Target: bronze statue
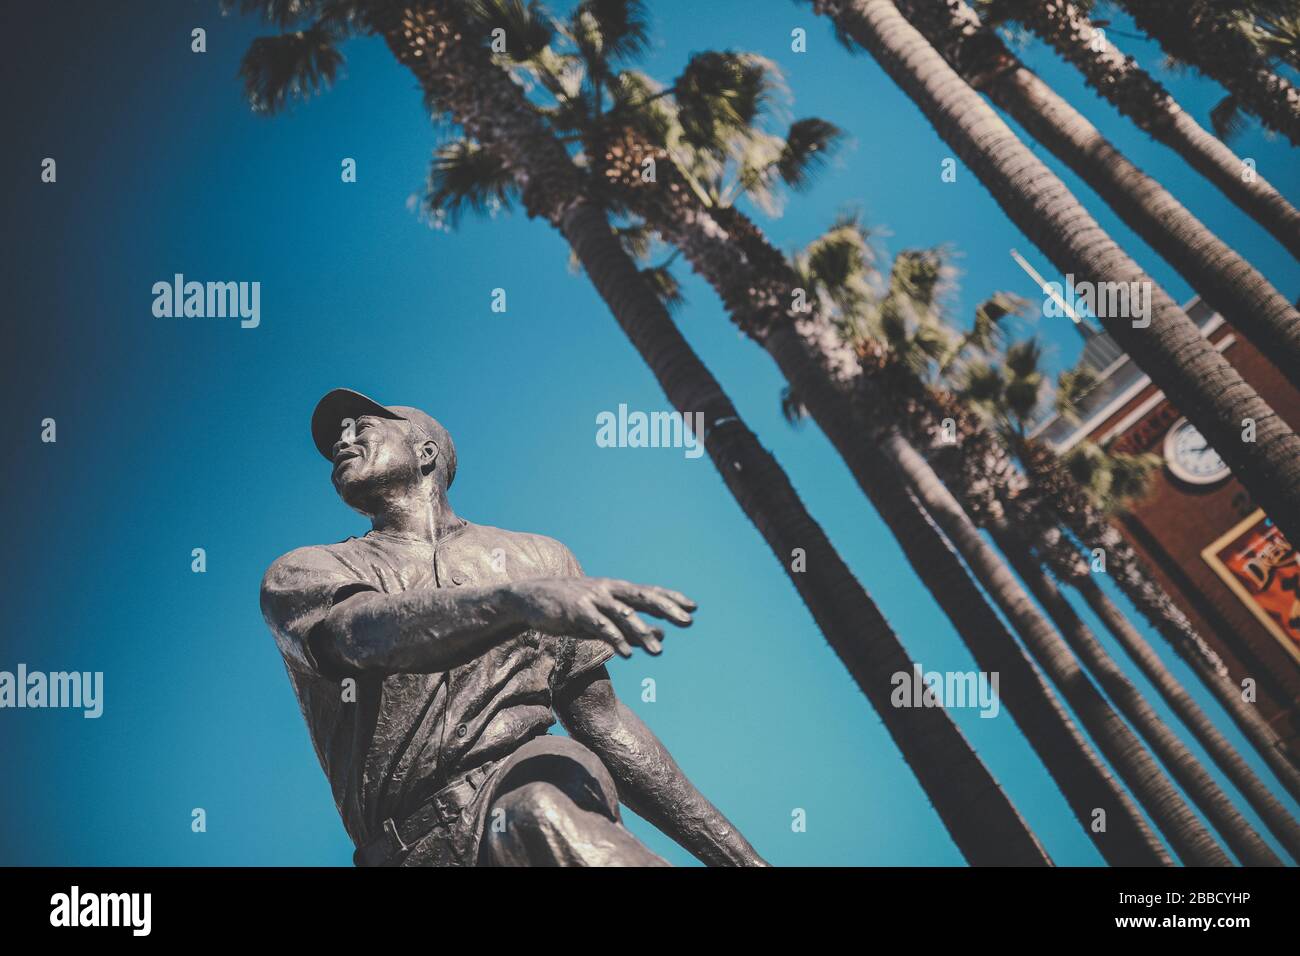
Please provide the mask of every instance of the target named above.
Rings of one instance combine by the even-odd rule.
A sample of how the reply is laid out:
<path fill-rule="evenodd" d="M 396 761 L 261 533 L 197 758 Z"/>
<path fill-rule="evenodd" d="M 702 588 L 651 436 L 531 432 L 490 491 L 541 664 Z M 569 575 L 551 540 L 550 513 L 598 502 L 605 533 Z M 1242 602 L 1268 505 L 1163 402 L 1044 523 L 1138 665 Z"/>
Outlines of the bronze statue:
<path fill-rule="evenodd" d="M 766 865 L 744 838 L 690 783 L 659 740 L 615 695 L 604 665 L 615 650 L 627 658 L 636 646 L 658 655 L 665 634 L 640 618 L 637 611 L 686 627 L 697 605 L 675 590 L 585 576 L 569 549 L 554 539 L 473 524 L 455 515 L 446 498 L 457 469 L 452 437 L 434 418 L 412 407 L 384 406 L 352 390 L 335 389 L 318 402 L 311 424 L 315 445 L 333 464 L 332 483 L 344 502 L 373 521 L 370 533 L 335 544 L 300 548 L 275 560 L 262 581 L 261 609 L 277 640 L 359 866 L 491 865 L 667 865 L 621 824 L 620 800 L 707 864 Z M 557 715 L 571 737 L 549 735 Z"/>

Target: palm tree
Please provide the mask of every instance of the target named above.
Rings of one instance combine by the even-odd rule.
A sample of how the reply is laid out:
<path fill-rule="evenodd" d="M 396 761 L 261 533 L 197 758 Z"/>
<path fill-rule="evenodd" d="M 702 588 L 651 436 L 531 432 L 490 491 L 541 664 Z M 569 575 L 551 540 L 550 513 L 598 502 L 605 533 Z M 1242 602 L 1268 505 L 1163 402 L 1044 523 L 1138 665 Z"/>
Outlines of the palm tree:
<path fill-rule="evenodd" d="M 1281 865 L 1281 861 L 1263 841 L 1180 738 L 1161 719 L 1111 657 L 1056 586 L 1021 535 L 1004 519 L 990 524 L 994 541 L 1057 627 L 1084 666 L 1228 844 L 1243 865 Z M 1217 737 L 1234 759 L 1230 766 L 1243 768 L 1261 792 L 1277 803 L 1221 735 Z M 1285 813 L 1282 817 L 1291 831 L 1296 826 Z"/>
<path fill-rule="evenodd" d="M 1024 25 L 1080 71 L 1088 85 L 1153 138 L 1172 149 L 1235 204 L 1263 226 L 1296 257 L 1300 260 L 1300 212 L 1249 164 L 1231 150 L 1224 141 L 1203 128 L 1156 78 L 1143 69 L 1107 36 L 1104 44 L 1096 42 L 1096 31 L 1080 6 L 1067 0 L 1044 3 L 1034 0 L 990 0 L 988 7 L 992 20 L 1013 19 Z"/>
<path fill-rule="evenodd" d="M 969 333 L 936 364 L 944 374 L 936 378 L 951 385 L 953 374 L 961 373 L 966 396 L 986 408 L 999 404 L 1019 413 L 994 415 L 991 429 L 962 420 L 963 406 L 948 390 L 936 388 L 919 394 L 914 380 L 893 381 L 886 394 L 902 396 L 900 420 L 916 421 L 910 438 L 931 455 L 948 486 L 962 489 L 967 512 L 977 516 L 1007 512 L 1049 562 L 1053 572 L 1074 584 L 1104 622 L 1122 621 L 1129 632 L 1132 627 L 1099 587 L 1069 538 L 1056 523 L 1063 523 L 1087 552 L 1106 554 L 1108 574 L 1143 615 L 1197 673 L 1293 796 L 1300 798 L 1300 773 L 1294 756 L 1280 736 L 1242 696 L 1219 656 L 1209 647 L 1108 518 L 1110 513 L 1144 491 L 1150 456 L 1109 455 L 1090 443 L 1081 444 L 1063 461 L 1040 442 L 1028 437 L 1027 424 L 1039 403 L 1042 383 L 1032 360 L 1011 383 L 987 366 L 975 376 L 969 366 L 953 368 L 974 333 Z M 1096 382 L 1083 366 L 1062 374 L 1055 398 L 1058 412 L 1071 417 L 1081 395 Z M 941 445 L 936 456 L 931 439 L 945 418 L 961 423 L 953 443 Z M 1267 792 L 1252 787 L 1240 781 L 1266 820 L 1283 821 L 1265 799 Z M 993 435 L 1024 469 L 1024 476 L 988 445 Z M 1142 667 L 1142 657 L 1154 662 L 1149 648 L 1128 647 Z M 978 337 L 977 347 L 989 351 L 987 337 Z M 979 501 L 996 492 L 996 502 Z"/>
<path fill-rule="evenodd" d="M 1276 72 L 1243 28 L 1240 8 L 1257 4 L 1225 4 L 1204 0 L 1118 0 L 1139 28 L 1156 40 L 1170 58 L 1190 65 L 1221 84 L 1243 108 L 1257 117 L 1264 126 L 1288 138 L 1293 145 L 1300 146 L 1300 90 Z"/>
<path fill-rule="evenodd" d="M 1089 571 L 1057 524 L 1063 521 L 1088 551 L 1106 553 L 1111 576 L 1134 605 L 1199 674 L 1290 791 L 1300 796 L 1300 772 L 1283 740 L 1238 693 L 1223 664 L 1105 515 L 1076 482 L 1076 476 L 1048 449 L 1027 437 L 1022 422 L 1012 444 L 1000 438 L 946 389 L 926 387 L 926 380 L 944 384 L 967 348 L 987 351 L 997 344 L 998 321 L 1008 313 L 1022 310 L 1023 303 L 1001 293 L 979 307 L 972 330 L 955 339 L 947 330 L 946 319 L 935 309 L 932 290 L 930 302 L 921 304 L 920 315 L 930 317 L 911 331 L 881 321 L 874 333 L 895 353 L 904 355 L 907 375 L 893 377 L 882 391 L 895 400 L 897 421 L 912 425 L 908 437 L 929 456 L 950 488 L 960 489 L 965 510 L 977 519 L 1014 511 L 1016 526 L 1031 530 L 1035 546 L 1051 556 L 1055 572 L 1089 577 Z M 859 250 L 864 243 L 854 227 L 833 230 L 824 241 L 833 251 L 817 257 L 832 268 L 821 270 L 831 284 L 830 298 L 839 301 L 861 280 L 852 271 L 870 263 Z M 1104 619 L 1120 613 L 1096 586 L 1083 588 L 1085 598 Z M 1065 387 L 1067 378 L 1075 392 L 1088 385 L 1081 369 L 1063 375 L 1057 399 L 1065 413 L 1070 396 Z M 1024 404 L 1025 417 L 1038 402 L 1039 386 L 1026 390 L 1027 376 L 1007 393 Z M 1007 459 L 1007 446 L 1012 446 L 1026 475 Z M 849 295 L 846 306 L 853 309 L 860 295 Z M 913 341 L 929 341 L 929 348 L 914 347 Z M 920 284 L 910 278 L 906 284 L 915 289 Z M 899 256 L 892 275 L 907 256 Z M 1107 460 L 1119 462 L 1126 456 L 1110 456 Z M 921 257 L 933 260 L 934 250 Z M 956 426 L 943 430 L 944 421 Z"/>
<path fill-rule="evenodd" d="M 881 389 L 875 387 L 837 331 L 820 319 L 815 306 L 807 317 L 789 305 L 811 290 L 751 223 L 732 206 L 709 206 L 684 176 L 679 178 L 671 157 L 626 134 L 617 144 L 605 147 L 602 182 L 620 187 L 616 201 L 638 213 L 667 241 L 681 249 L 690 263 L 720 294 L 738 325 L 767 348 L 780 366 L 795 395 L 836 446 L 869 496 L 881 483 L 879 455 L 862 450 L 874 445 L 899 473 L 1019 631 L 1094 738 L 1184 859 L 1198 864 L 1221 865 L 1230 862 L 1129 729 L 1085 677 L 1066 648 L 999 559 L 983 541 L 929 466 L 893 425 L 862 411 L 889 407 Z M 640 181 L 645 158 L 654 158 L 657 179 L 653 188 Z"/>
<path fill-rule="evenodd" d="M 884 344 L 898 373 L 877 393 L 893 397 L 904 396 L 897 419 L 909 423 L 917 417 L 919 380 L 932 368 L 959 374 L 967 381 L 967 394 L 976 397 L 1010 439 L 1023 438 L 1026 421 L 1041 402 L 1042 373 L 1038 370 L 1038 348 L 1031 340 L 1007 348 L 1003 365 L 997 369 L 981 359 L 962 358 L 968 349 L 985 355 L 995 343 L 998 318 L 1017 306 L 1004 295 L 982 306 L 971 332 L 959 337 L 948 328 L 937 306 L 943 266 L 937 251 L 900 255 L 891 273 L 887 292 L 878 304 L 863 290 L 870 286 L 864 275 L 869 267 L 863 256 L 824 256 L 825 239 L 802 258 L 812 264 L 828 257 L 834 264 L 827 296 L 840 304 L 842 324 L 853 333 Z M 1076 653 L 1245 863 L 1274 866 L 1279 862 L 1189 751 L 1145 702 L 1043 571 L 1040 561 L 1032 555 L 1021 530 L 1036 525 L 1033 515 L 1018 515 L 1013 523 L 996 508 L 979 508 L 992 536 Z M 946 508 L 953 517 L 951 528 L 938 513 L 935 518 L 958 543 L 965 557 L 988 588 L 994 588 L 995 558 L 963 521 L 962 509 L 941 496 L 934 501 L 922 497 L 929 511 Z M 1006 602 L 1020 599 L 1010 591 L 1000 604 L 1032 645 L 1043 667 L 1056 678 L 1078 679 L 1060 663 L 1043 657 L 1062 653 L 1038 621 L 1029 620 L 1029 632 Z M 911 427 L 918 436 L 938 424 L 933 413 L 920 412 L 931 421 Z M 917 468 L 914 449 L 902 448 L 901 466 Z M 964 487 L 963 477 L 949 469 L 945 475 L 950 487 Z M 918 480 L 931 483 L 933 478 L 918 471 Z M 1271 798 L 1266 789 L 1249 775 L 1260 791 Z M 1070 691 L 1057 680 L 1069 700 Z"/>
<path fill-rule="evenodd" d="M 814 0 L 815 9 L 831 18 L 839 31 L 869 50 L 894 81 L 915 101 L 939 134 L 983 182 L 1006 213 L 1062 271 L 1095 282 L 1135 283 L 1152 291 L 1149 324 L 1134 325 L 1127 317 L 1099 316 L 1113 337 L 1210 441 L 1254 497 L 1288 538 L 1300 541 L 1300 439 L 1238 374 L 1170 297 L 1102 230 L 1064 184 L 1026 147 L 986 103 L 957 75 L 889 0 Z"/>
<path fill-rule="evenodd" d="M 992 29 L 983 25 L 973 9 L 961 0 L 895 0 L 898 7 L 971 86 L 983 92 L 1093 188 L 1129 226 L 1177 269 L 1196 291 L 1300 387 L 1300 312 L 1241 256 L 1220 239 L 1155 180 L 1136 167 L 1083 116 L 1019 60 Z"/>
<path fill-rule="evenodd" d="M 1155 820 L 1183 861 L 1189 865 L 1232 865 L 1230 860 L 1203 826 L 1132 731 L 1088 679 L 1070 650 L 1013 576 L 1010 569 L 983 538 L 962 507 L 921 454 L 895 429 L 878 434 L 877 438 L 928 511 L 961 552 L 984 587 L 1013 622 L 1038 663 L 1046 671 L 1098 745 Z"/>
<path fill-rule="evenodd" d="M 1026 495 L 1022 508 L 1035 515 L 1049 514 L 1064 524 L 1089 552 L 1099 550 L 1106 555 L 1107 573 L 1124 594 L 1200 678 L 1293 797 L 1300 800 L 1300 767 L 1294 754 L 1272 726 L 1263 719 L 1254 705 L 1245 701 L 1223 663 L 1157 581 L 1150 570 L 1104 513 L 1079 486 L 1079 475 L 1039 442 L 1026 439 L 1020 445 L 1018 456 L 1026 470 L 1033 495 L 1046 495 L 1041 507 L 1036 499 Z M 1092 608 L 1105 622 L 1123 616 L 1105 597 L 1086 566 L 1076 566 L 1069 578 Z"/>
<path fill-rule="evenodd" d="M 1088 564 L 1081 562 L 1070 535 L 1088 552 L 1106 554 L 1107 573 L 1136 608 L 1196 672 L 1291 793 L 1300 800 L 1300 771 L 1293 753 L 1252 704 L 1246 702 L 1223 664 L 1111 522 L 1107 496 L 1113 505 L 1145 488 L 1141 456 L 1108 455 L 1085 442 L 1063 462 L 1048 448 L 1027 436 L 1023 421 L 1011 428 L 987 428 L 978 418 L 973 422 L 965 404 L 944 388 L 919 388 L 915 374 L 893 379 L 884 392 L 897 399 L 898 421 L 914 423 L 909 438 L 929 455 L 950 488 L 960 489 L 967 512 L 979 520 L 1006 512 L 1050 560 L 1053 571 L 1074 583 L 1092 608 L 1106 622 L 1123 616 L 1096 585 Z M 991 309 L 1003 312 L 1016 307 L 1005 299 L 981 306 L 974 328 L 934 362 L 941 383 L 974 336 L 978 348 L 987 348 L 991 340 L 977 332 Z M 1056 398 L 1059 412 L 1072 415 L 1070 407 L 1089 381 L 1082 368 L 1062 374 Z M 1032 413 L 1041 388 L 1026 375 L 1006 395 L 1022 404 L 1022 420 Z M 986 376 L 979 396 L 986 400 L 999 394 L 1000 376 Z M 941 443 L 933 440 L 945 419 L 957 425 Z M 1094 466 L 1100 460 L 1108 463 L 1103 496 L 1096 494 L 1102 475 Z M 1004 457 L 1013 453 L 1024 473 Z M 892 349 L 909 348 L 890 338 Z"/>
<path fill-rule="evenodd" d="M 689 100 L 690 92 L 708 90 L 713 98 L 729 100 L 731 125 L 743 127 L 757 107 L 761 78 L 752 59 L 705 54 L 696 58 L 672 88 L 688 117 L 680 136 L 671 126 L 668 103 L 643 80 L 635 83 L 637 102 L 656 102 L 656 115 L 641 120 L 641 125 L 679 143 L 692 139 L 698 147 L 687 154 L 685 165 L 694 173 L 683 174 L 666 151 L 657 152 L 638 141 L 629 126 L 618 140 L 601 130 L 606 145 L 591 144 L 588 154 L 604 157 L 600 180 L 611 186 L 616 204 L 643 214 L 654 229 L 678 246 L 731 305 L 735 321 L 770 348 L 799 396 L 845 457 L 855 476 L 889 523 L 917 571 L 927 581 L 980 661 L 1002 661 L 1000 669 L 1017 668 L 1008 688 L 1027 691 L 1006 694 L 1009 708 L 1063 788 L 1086 827 L 1099 790 L 1106 795 L 1104 805 L 1126 810 L 1119 822 L 1134 829 L 1124 843 L 1097 837 L 1108 857 L 1133 862 L 1156 849 L 1090 750 L 1084 752 L 1076 730 L 967 579 L 947 544 L 918 510 L 914 499 L 895 481 L 877 450 L 864 443 L 851 398 L 861 374 L 852 355 L 817 330 L 782 339 L 780 325 L 788 325 L 795 289 L 789 267 L 776 251 L 757 249 L 768 261 L 757 271 L 738 248 L 726 244 L 726 229 L 738 229 L 745 220 L 723 200 L 733 194 L 722 171 L 730 144 L 719 144 L 703 157 L 698 144 L 718 125 L 707 107 Z M 580 128 L 582 116 L 607 118 L 619 112 L 619 100 L 608 111 L 573 101 L 580 71 L 549 52 L 534 69 L 550 74 L 549 86 L 561 95 L 551 115 Z M 762 180 L 756 171 L 767 168 L 740 149 L 740 179 Z M 955 605 L 948 580 L 960 580 L 971 597 L 964 606 Z M 608 70 L 587 66 L 586 75 L 612 76 L 622 91 L 634 84 Z M 656 169 L 655 187 L 647 186 L 641 174 L 647 167 Z M 706 75 L 740 78 L 734 85 L 712 81 Z M 1200 862 L 1224 862 L 1227 858 L 1207 852 Z M 961 616 L 968 607 L 980 610 L 978 617 Z M 827 365 L 838 368 L 839 379 L 824 372 Z M 728 215 L 727 228 L 710 217 Z M 836 258 L 826 247 L 818 259 Z M 562 89 L 559 77 L 568 78 L 570 91 Z M 1185 816 L 1169 825 L 1187 826 Z M 1003 643 L 989 640 L 993 634 L 1003 635 Z M 784 145 L 769 154 L 787 154 Z M 621 121 L 636 123 L 625 111 Z M 1193 856 L 1199 848 L 1182 847 Z M 1077 783 L 1086 781 L 1092 795 Z M 737 115 L 736 103 L 746 104 Z"/>
<path fill-rule="evenodd" d="M 1259 778 L 1170 671 L 1153 649 L 1080 563 L 1073 575 L 1065 580 L 1076 589 L 1148 680 L 1255 811 L 1296 862 L 1300 862 L 1300 826 L 1286 808 Z M 1240 701 L 1240 694 L 1235 694 L 1232 699 Z"/>
<path fill-rule="evenodd" d="M 1037 557 L 1024 530 L 1034 525 L 1023 504 L 1014 521 L 1000 516 L 987 523 L 993 538 L 1048 613 L 1075 652 L 1128 719 L 1143 736 L 1245 864 L 1277 865 L 1278 861 L 1190 754 L 1155 714 L 1115 664 L 1044 571 L 1044 563 L 1087 596 L 1117 640 L 1286 847 L 1300 861 L 1300 826 L 1231 746 L 1132 625 L 1103 594 L 1076 552 L 1043 547 Z M 1024 444 L 1028 424 L 1042 404 L 1043 377 L 1039 369 L 1037 345 L 1031 341 L 1010 345 L 998 366 L 979 359 L 966 365 L 961 372 L 967 381 L 963 391 L 990 420 L 1013 454 Z M 1086 468 L 1085 487 L 1095 488 L 1116 507 L 1144 492 L 1147 478 L 1156 465 L 1151 456 L 1110 455 L 1095 445 L 1083 445 L 1071 451 L 1072 470 L 1079 477 Z M 1067 384 L 1079 381 L 1080 374 L 1062 375 Z M 1068 396 L 1057 404 L 1072 404 Z"/>
<path fill-rule="evenodd" d="M 1202 797 L 1219 824 L 1233 833 L 1234 843 L 1244 857 L 1254 862 L 1276 859 L 1258 839 L 1217 789 L 1210 778 L 1198 767 L 1194 766 L 1191 771 L 1198 794 Z M 1187 767 L 1190 754 L 1166 729 L 1152 727 L 1152 737 L 1170 753 L 1177 756 L 1183 767 Z M 823 243 L 819 250 L 808 257 L 842 263 L 843 257 L 832 252 L 830 243 Z M 673 189 L 670 185 L 669 190 L 675 195 L 687 196 L 692 191 L 685 189 Z M 782 301 L 781 295 L 767 295 L 767 301 Z M 1155 716 L 1148 708 L 1144 714 L 1148 719 Z M 633 160 L 628 166 L 635 169 L 640 164 Z M 622 156 L 624 151 L 622 146 L 616 148 Z M 1117 673 L 1111 664 L 1111 672 Z"/>
<path fill-rule="evenodd" d="M 1105 553 L 1112 579 L 1208 686 L 1287 789 L 1300 800 L 1300 774 L 1291 750 L 1231 681 L 1226 668 L 1108 519 L 1110 508 L 1141 492 L 1152 463 L 1148 455 L 1111 455 L 1084 441 L 1065 462 L 1027 434 L 1027 424 L 1040 404 L 1043 386 L 1034 349 L 1026 344 L 1009 351 L 1021 371 L 1007 380 L 993 368 L 972 369 L 967 350 L 981 356 L 997 349 L 1000 317 L 1022 310 L 1023 303 L 1002 293 L 980 306 L 970 332 L 957 336 L 936 304 L 935 281 L 937 251 L 897 258 L 888 286 L 909 289 L 907 310 L 883 310 L 867 328 L 852 328 L 854 334 L 871 334 L 902 360 L 892 364 L 905 374 L 891 376 L 880 392 L 894 400 L 894 419 L 907 428 L 907 437 L 932 460 L 944 483 L 961 494 L 963 507 L 980 524 L 1005 515 L 1064 580 L 1070 580 L 1105 623 L 1121 620 L 1127 632 L 1117 636 L 1155 683 L 1163 680 L 1151 666 L 1159 661 L 1148 646 L 1130 640 L 1137 633 L 1100 588 L 1059 523 L 1065 523 L 1088 551 Z M 1214 726 L 1182 706 L 1169 683 L 1170 700 L 1284 843 L 1295 842 L 1294 822 L 1231 749 L 1213 747 Z M 861 271 L 870 271 L 871 259 L 858 249 L 866 240 L 853 228 L 841 228 L 813 246 L 832 248 L 816 255 L 833 286 L 827 296 L 851 311 L 861 306 Z M 1056 395 L 1057 411 L 1070 417 L 1083 393 L 1097 383 L 1086 366 L 1062 374 Z M 950 384 L 960 377 L 968 395 L 986 408 L 1006 408 L 987 428 L 948 390 L 931 385 Z M 898 282 L 898 265 L 911 260 L 922 264 L 919 274 Z M 914 320 L 910 327 L 897 321 L 905 312 Z M 918 303 L 918 291 L 929 286 L 928 299 Z M 1027 471 L 1022 475 L 1008 453 Z M 957 426 L 945 433 L 944 420 Z"/>
<path fill-rule="evenodd" d="M 1107 859 L 1115 863 L 1168 862 L 1166 855 L 1125 794 L 1116 786 L 964 572 L 948 545 L 899 481 L 888 481 L 891 471 L 876 449 L 862 444 L 853 411 L 840 396 L 838 407 L 826 403 L 828 414 L 840 414 L 838 430 L 828 431 L 844 449 L 856 476 L 881 507 L 910 560 L 935 590 L 937 599 L 962 630 L 980 663 L 1004 672 L 1004 700 L 1061 785 L 1080 820 L 1092 833 L 1093 811 L 1101 806 L 1113 820 L 1108 833 L 1094 836 Z M 599 116 L 608 123 L 611 117 L 668 135 L 680 132 L 699 140 L 712 138 L 718 123 L 712 110 L 690 96 L 709 97 L 726 105 L 717 111 L 729 125 L 744 127 L 747 121 L 736 112 L 751 114 L 761 98 L 761 65 L 749 57 L 703 54 L 695 59 L 672 89 L 687 100 L 685 129 L 674 131 L 662 92 L 652 92 L 645 78 L 628 77 L 600 64 L 578 69 L 577 64 L 550 50 L 538 52 L 525 66 L 558 100 L 546 115 L 563 129 L 579 129 Z M 645 190 L 645 196 L 664 194 L 699 200 L 705 210 L 732 194 L 721 158 L 734 144 L 718 143 L 713 156 L 689 155 L 690 177 L 681 175 L 670 157 L 641 152 L 638 142 L 626 137 L 606 147 L 598 180 L 608 183 L 644 183 L 642 155 L 659 161 L 659 188 Z M 810 140 L 793 132 L 778 144 L 759 137 L 760 150 L 735 150 L 742 179 L 761 184 L 773 169 L 762 157 L 777 157 L 781 178 L 800 183 L 788 144 Z M 457 156 L 469 155 L 465 144 L 453 144 L 444 150 L 436 164 L 431 194 L 442 206 L 450 202 L 452 214 L 463 205 L 478 206 L 471 191 L 448 189 L 448 183 L 467 184 L 475 179 L 475 170 L 448 168 Z M 623 99 L 598 107 L 584 77 L 608 77 L 615 93 L 655 107 L 649 117 L 622 109 Z M 812 389 L 836 398 L 836 383 L 812 378 Z M 494 191 L 491 178 L 482 182 L 481 194 Z M 684 214 L 698 224 L 706 222 L 688 208 Z M 568 28 L 573 35 L 586 27 L 577 21 Z M 621 191 L 614 199 L 625 208 L 629 201 Z M 602 155 L 601 148 L 590 147 L 587 155 Z M 717 226 L 705 224 L 705 232 L 717 234 Z M 640 240 L 642 230 L 623 232 Z M 816 121 L 800 121 L 793 130 Z M 842 357 L 853 364 L 852 352 Z"/>
<path fill-rule="evenodd" d="M 258 41 L 245 59 L 244 72 L 255 105 L 273 107 L 297 90 L 310 91 L 332 76 L 340 61 L 319 48 L 304 56 L 304 36 L 327 39 L 330 48 L 350 32 L 382 35 L 395 56 L 415 74 L 430 107 L 448 115 L 494 158 L 489 162 L 510 175 L 509 188 L 532 215 L 543 217 L 562 233 L 596 289 L 648 364 L 676 409 L 706 414 L 705 445 L 721 476 L 784 566 L 794 547 L 805 548 L 809 569 L 789 575 L 830 643 L 883 720 L 967 860 L 973 864 L 1047 864 L 1046 853 L 959 730 L 941 708 L 894 708 L 889 702 L 892 674 L 911 672 L 912 664 L 896 635 L 803 506 L 785 474 L 742 422 L 729 399 L 677 330 L 656 293 L 637 268 L 610 227 L 605 211 L 590 199 L 590 183 L 508 77 L 492 61 L 477 32 L 454 4 L 444 2 L 392 5 L 300 0 L 292 4 L 243 0 L 242 9 L 256 9 L 282 28 L 296 25 L 301 17 L 315 17 L 309 28 Z M 638 25 L 625 19 L 622 43 L 635 43 Z M 604 41 L 619 42 L 619 30 L 604 22 Z M 515 41 L 529 42 L 529 33 L 512 33 Z"/>

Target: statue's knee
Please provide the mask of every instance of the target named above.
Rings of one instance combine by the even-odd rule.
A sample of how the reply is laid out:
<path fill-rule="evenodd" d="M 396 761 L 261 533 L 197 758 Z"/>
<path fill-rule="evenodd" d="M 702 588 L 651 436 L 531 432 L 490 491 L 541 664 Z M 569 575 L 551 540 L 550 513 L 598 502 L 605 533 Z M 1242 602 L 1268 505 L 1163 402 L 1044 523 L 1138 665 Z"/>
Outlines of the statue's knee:
<path fill-rule="evenodd" d="M 542 782 L 531 782 L 514 789 L 502 798 L 497 805 L 505 810 L 506 831 L 516 826 L 528 830 L 538 830 L 553 831 L 563 829 L 572 816 L 575 808 L 570 798 L 556 786 Z"/>

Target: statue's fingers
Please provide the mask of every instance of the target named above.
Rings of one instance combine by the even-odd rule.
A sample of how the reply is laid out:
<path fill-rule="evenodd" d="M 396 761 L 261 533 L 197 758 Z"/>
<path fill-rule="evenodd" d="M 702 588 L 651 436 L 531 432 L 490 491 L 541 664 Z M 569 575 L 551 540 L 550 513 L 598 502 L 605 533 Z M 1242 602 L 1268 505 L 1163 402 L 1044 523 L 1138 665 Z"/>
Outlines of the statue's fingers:
<path fill-rule="evenodd" d="M 652 586 L 641 586 L 628 584 L 613 589 L 615 597 L 645 613 L 668 620 L 682 627 L 690 626 L 692 618 L 682 604 L 671 597 L 672 593 Z"/>
<path fill-rule="evenodd" d="M 698 610 L 698 603 L 680 592 L 672 589 L 654 586 L 650 589 L 667 598 L 689 613 Z"/>
<path fill-rule="evenodd" d="M 652 628 L 637 615 L 633 607 L 618 600 L 610 599 L 598 605 L 605 615 L 615 621 L 629 641 L 640 645 L 652 654 L 659 654 L 662 650 L 662 644 Z"/>
<path fill-rule="evenodd" d="M 633 648 L 626 638 L 621 628 L 602 610 L 592 605 L 579 620 L 582 626 L 587 629 L 589 634 L 609 643 L 622 657 L 629 658 L 633 653 Z"/>

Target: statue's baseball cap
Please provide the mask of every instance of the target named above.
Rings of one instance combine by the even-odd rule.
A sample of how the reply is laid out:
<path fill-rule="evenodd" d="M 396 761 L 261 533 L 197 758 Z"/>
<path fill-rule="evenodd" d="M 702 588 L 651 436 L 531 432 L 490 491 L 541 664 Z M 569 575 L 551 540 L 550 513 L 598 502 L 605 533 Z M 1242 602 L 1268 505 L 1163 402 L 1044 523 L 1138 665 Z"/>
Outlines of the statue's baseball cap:
<path fill-rule="evenodd" d="M 447 430 L 434 418 L 421 410 L 407 406 L 386 406 L 354 390 L 337 387 L 319 399 L 311 419 L 311 431 L 314 444 L 327 461 L 333 458 L 332 448 L 339 438 L 345 420 L 358 418 L 365 415 L 407 421 L 435 443 L 444 458 L 448 488 L 454 479 L 457 463 L 455 447 Z"/>

